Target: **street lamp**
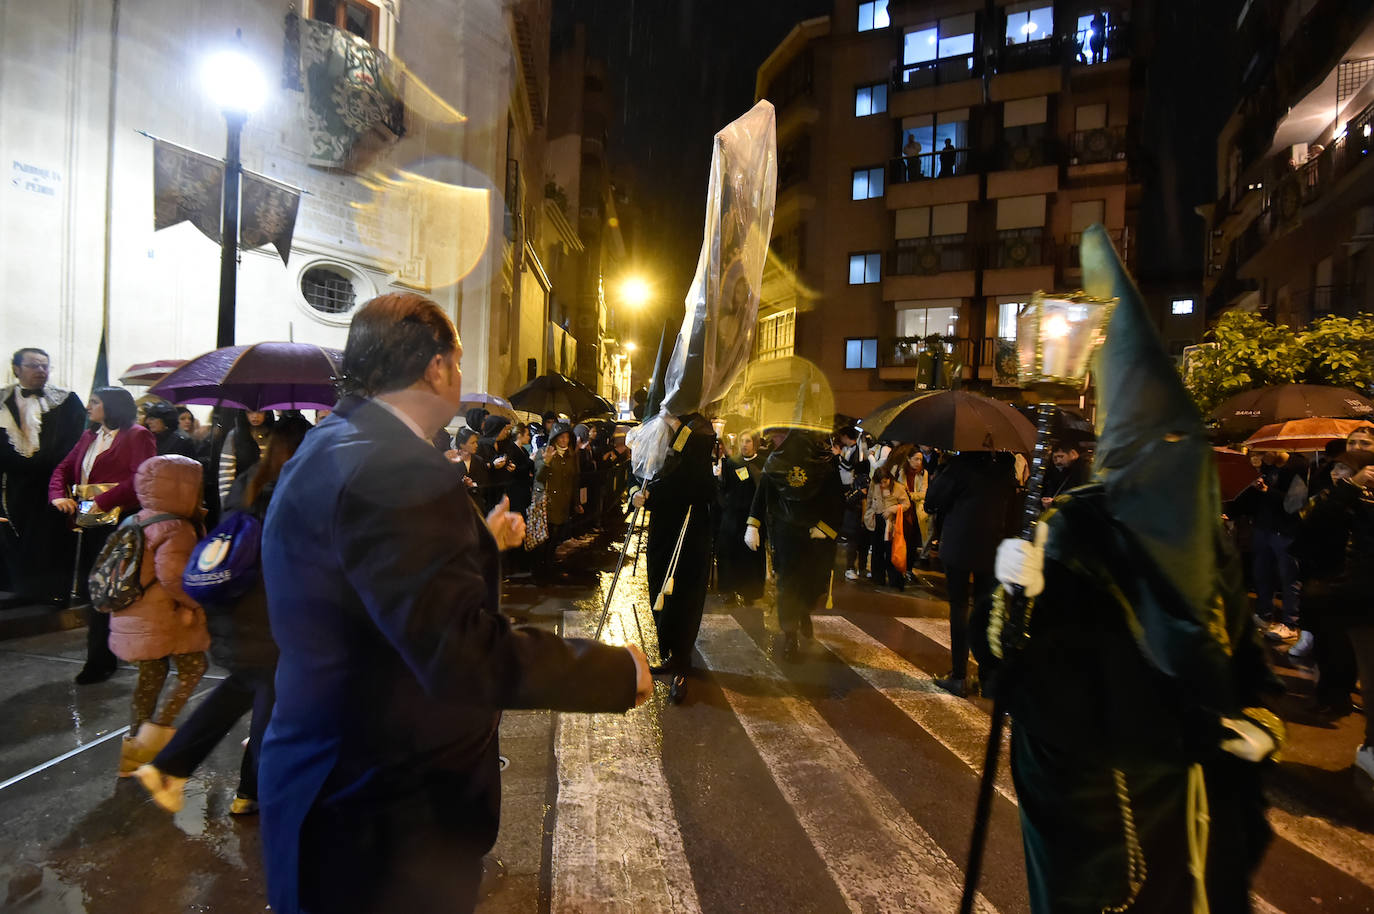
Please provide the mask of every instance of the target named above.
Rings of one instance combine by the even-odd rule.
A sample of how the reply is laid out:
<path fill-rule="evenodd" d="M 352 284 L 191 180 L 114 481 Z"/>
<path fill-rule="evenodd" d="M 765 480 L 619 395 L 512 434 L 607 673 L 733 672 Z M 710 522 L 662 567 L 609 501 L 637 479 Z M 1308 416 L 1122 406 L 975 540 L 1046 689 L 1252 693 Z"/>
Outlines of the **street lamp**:
<path fill-rule="evenodd" d="M 205 90 L 210 98 L 225 114 L 227 135 L 223 189 L 221 239 L 222 250 L 216 346 L 221 348 L 234 344 L 236 317 L 236 272 L 239 235 L 240 155 L 242 130 L 247 118 L 261 106 L 267 94 L 267 83 L 261 71 L 244 50 L 240 30 L 232 46 L 214 53 L 203 62 L 201 75 Z"/>
<path fill-rule="evenodd" d="M 626 352 L 631 353 L 635 352 L 637 348 L 637 344 L 632 341 L 626 341 L 624 344 L 624 348 Z"/>
<path fill-rule="evenodd" d="M 637 308 L 646 304 L 652 299 L 652 289 L 646 280 L 639 276 L 630 276 L 620 282 L 620 291 L 622 300 L 630 307 Z"/>

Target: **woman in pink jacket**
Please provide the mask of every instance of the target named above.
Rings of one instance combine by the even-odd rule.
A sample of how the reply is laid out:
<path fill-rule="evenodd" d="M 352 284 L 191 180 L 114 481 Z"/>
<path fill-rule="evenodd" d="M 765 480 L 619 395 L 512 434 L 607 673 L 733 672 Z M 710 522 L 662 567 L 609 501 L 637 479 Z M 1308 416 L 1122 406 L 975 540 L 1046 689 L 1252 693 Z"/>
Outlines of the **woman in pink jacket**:
<path fill-rule="evenodd" d="M 139 675 L 131 703 L 131 733 L 123 742 L 118 774 L 127 777 L 164 747 L 175 732 L 171 725 L 206 671 L 210 640 L 203 609 L 182 590 L 182 574 L 197 540 L 202 490 L 202 467 L 197 461 L 177 454 L 147 459 L 136 472 L 135 487 L 141 508 L 140 520 L 164 513 L 176 517 L 146 526 L 141 580 L 147 585 L 141 597 L 130 606 L 111 615 L 109 645 L 116 656 L 137 666 Z M 158 706 L 172 658 L 176 661 L 177 682 Z"/>

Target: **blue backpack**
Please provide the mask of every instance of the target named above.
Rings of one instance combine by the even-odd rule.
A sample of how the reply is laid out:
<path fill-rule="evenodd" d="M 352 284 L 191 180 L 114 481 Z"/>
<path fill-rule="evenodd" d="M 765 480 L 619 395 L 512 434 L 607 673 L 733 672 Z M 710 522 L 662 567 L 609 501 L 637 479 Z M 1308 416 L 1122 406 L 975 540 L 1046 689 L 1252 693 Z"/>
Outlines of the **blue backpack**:
<path fill-rule="evenodd" d="M 183 572 L 182 585 L 187 594 L 204 607 L 227 607 L 248 593 L 259 580 L 262 526 L 258 518 L 248 511 L 238 511 L 221 521 L 193 550 Z"/>

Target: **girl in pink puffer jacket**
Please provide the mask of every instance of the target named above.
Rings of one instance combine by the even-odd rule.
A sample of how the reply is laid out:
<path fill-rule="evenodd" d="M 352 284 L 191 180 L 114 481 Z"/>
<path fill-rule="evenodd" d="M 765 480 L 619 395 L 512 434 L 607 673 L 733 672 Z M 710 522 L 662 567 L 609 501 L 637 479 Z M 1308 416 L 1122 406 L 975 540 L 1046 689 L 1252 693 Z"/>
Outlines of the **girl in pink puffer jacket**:
<path fill-rule="evenodd" d="M 124 738 L 119 767 L 120 777 L 130 776 L 139 766 L 151 760 L 176 732 L 171 725 L 206 671 L 210 640 L 203 609 L 183 591 L 181 581 L 185 566 L 199 536 L 198 523 L 202 493 L 202 467 L 197 461 L 183 456 L 171 455 L 148 458 L 137 471 L 135 488 L 141 507 L 140 520 L 159 514 L 176 514 L 176 519 L 160 521 L 144 528 L 145 544 L 141 577 L 146 589 L 136 602 L 112 615 L 109 645 L 116 656 L 137 666 L 139 675 L 131 703 L 131 735 Z M 157 708 L 172 658 L 176 661 L 177 682 Z"/>

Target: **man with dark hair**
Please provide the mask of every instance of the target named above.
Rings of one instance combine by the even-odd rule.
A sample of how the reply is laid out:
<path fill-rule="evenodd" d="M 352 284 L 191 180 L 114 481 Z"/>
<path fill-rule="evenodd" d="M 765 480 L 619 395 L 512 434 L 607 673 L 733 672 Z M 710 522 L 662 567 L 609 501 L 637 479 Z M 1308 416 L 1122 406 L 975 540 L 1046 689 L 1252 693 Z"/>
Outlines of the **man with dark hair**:
<path fill-rule="evenodd" d="M 637 646 L 615 647 L 512 625 L 500 612 L 500 551 L 522 544 L 525 523 L 503 501 L 482 521 L 451 464 L 428 443 L 434 431 L 453 416 L 461 398 L 461 345 L 451 321 L 438 305 L 412 292 L 374 298 L 353 316 L 343 360 L 345 394 L 330 421 L 311 432 L 281 475 L 264 527 L 262 555 L 272 629 L 280 648 L 276 703 L 260 760 L 260 797 L 270 905 L 280 914 L 307 912 L 471 911 L 475 904 L 484 855 L 494 843 L 499 821 L 498 733 L 501 711 L 507 707 L 618 713 L 643 702 L 653 691 L 647 661 Z"/>
<path fill-rule="evenodd" d="M 3 512 L 7 522 L 0 538 L 15 595 L 25 602 L 59 602 L 66 594 L 73 563 L 72 544 L 60 514 L 49 507 L 48 486 L 53 471 L 74 447 L 86 425 L 86 409 L 78 395 L 48 384 L 51 363 L 45 350 L 29 347 L 14 352 L 12 366 L 17 383 L 0 390 L 0 468 L 3 477 Z"/>
<path fill-rule="evenodd" d="M 1088 477 L 1087 468 L 1074 444 L 1059 442 L 1052 446 L 1051 457 L 1053 468 L 1047 476 L 1042 503 L 1047 507 L 1060 495 L 1085 483 Z"/>

